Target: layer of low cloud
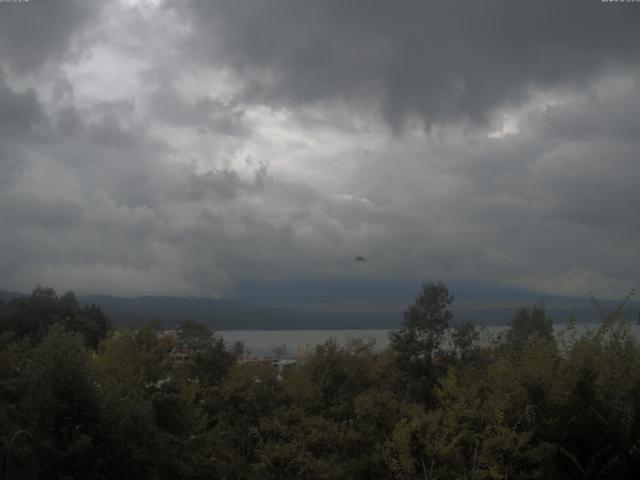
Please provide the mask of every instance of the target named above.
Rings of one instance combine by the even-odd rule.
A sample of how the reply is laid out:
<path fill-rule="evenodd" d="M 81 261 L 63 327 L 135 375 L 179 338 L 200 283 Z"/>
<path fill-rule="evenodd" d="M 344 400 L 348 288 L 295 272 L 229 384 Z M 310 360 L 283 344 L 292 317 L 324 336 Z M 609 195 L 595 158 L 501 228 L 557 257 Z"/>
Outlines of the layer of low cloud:
<path fill-rule="evenodd" d="M 635 23 L 640 12 L 631 5 L 572 2 L 551 8 L 543 2 L 515 7 L 512 1 L 465 5 L 416 2 L 365 5 L 360 2 L 233 2 L 116 2 L 89 6 L 72 2 L 51 2 L 58 10 L 37 3 L 1 5 L 21 26 L 51 20 L 22 47 L 13 46 L 23 31 L 0 29 L 0 69 L 0 287 L 25 290 L 38 283 L 85 293 L 226 295 L 238 281 L 434 278 L 497 282 L 553 293 L 619 295 L 638 283 L 640 218 L 635 211 L 640 199 L 640 102 Z"/>

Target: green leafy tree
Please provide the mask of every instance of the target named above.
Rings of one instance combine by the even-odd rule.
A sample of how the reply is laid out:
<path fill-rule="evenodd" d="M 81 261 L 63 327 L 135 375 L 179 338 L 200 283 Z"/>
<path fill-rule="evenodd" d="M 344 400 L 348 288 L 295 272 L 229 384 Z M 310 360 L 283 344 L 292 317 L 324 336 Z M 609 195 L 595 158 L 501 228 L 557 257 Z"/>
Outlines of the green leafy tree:
<path fill-rule="evenodd" d="M 506 333 L 506 339 L 508 343 L 517 349 L 522 347 L 528 342 L 536 340 L 540 340 L 548 342 L 553 342 L 555 338 L 553 332 L 553 326 L 552 321 L 547 317 L 542 305 L 537 305 L 530 309 L 525 307 L 518 310 L 510 322 L 509 328 Z"/>
<path fill-rule="evenodd" d="M 409 394 L 420 400 L 430 402 L 434 400 L 432 395 L 435 382 L 436 372 L 434 365 L 434 357 L 439 352 L 450 322 L 453 316 L 450 307 L 453 301 L 453 297 L 446 286 L 442 282 L 422 284 L 422 292 L 404 313 L 404 319 L 401 330 L 390 333 L 391 346 L 398 356 L 398 369 L 410 377 L 403 382 L 408 386 Z"/>
<path fill-rule="evenodd" d="M 476 327 L 471 322 L 465 322 L 460 325 L 453 327 L 451 335 L 451 342 L 458 359 L 462 362 L 466 362 L 472 360 L 475 352 L 477 354 L 477 343 L 480 338 L 480 333 Z"/>
<path fill-rule="evenodd" d="M 31 432 L 38 447 L 38 455 L 44 471 L 48 474 L 70 475 L 77 478 L 92 478 L 99 473 L 100 463 L 93 461 L 99 453 L 102 440 L 100 425 L 100 400 L 90 369 L 90 358 L 80 335 L 68 332 L 59 324 L 54 324 L 47 335 L 37 346 L 23 355 L 20 368 L 20 381 L 24 382 L 19 402 L 12 421 L 18 423 Z"/>
<path fill-rule="evenodd" d="M 72 292 L 68 292 L 59 297 L 53 289 L 37 286 L 29 297 L 13 299 L 1 309 L 0 320 L 0 331 L 4 337 L 27 338 L 35 345 L 44 338 L 51 326 L 55 323 L 63 325 L 65 329 L 81 334 L 87 346 L 95 349 L 101 340 L 105 338 L 111 324 L 100 308 L 94 305 L 86 306 L 81 306 Z"/>
<path fill-rule="evenodd" d="M 257 460 L 257 450 L 263 438 L 260 429 L 260 422 L 264 419 L 270 417 L 275 409 L 281 406 L 282 382 L 276 379 L 277 370 L 268 364 L 248 362 L 233 367 L 220 386 L 213 388 L 205 399 L 203 406 L 207 414 L 207 422 L 203 452 L 205 456 L 213 460 L 213 470 L 218 478 L 245 478 L 249 477 Z"/>

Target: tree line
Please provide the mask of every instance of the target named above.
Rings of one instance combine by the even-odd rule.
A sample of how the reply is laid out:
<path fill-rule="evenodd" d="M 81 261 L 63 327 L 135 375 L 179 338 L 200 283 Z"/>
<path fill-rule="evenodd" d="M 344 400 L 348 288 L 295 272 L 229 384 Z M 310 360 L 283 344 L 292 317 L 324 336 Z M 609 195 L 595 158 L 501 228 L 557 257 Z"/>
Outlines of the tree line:
<path fill-rule="evenodd" d="M 623 307 L 604 314 L 601 326 L 579 333 L 571 321 L 558 336 L 542 305 L 518 310 L 504 333 L 480 343 L 480 332 L 471 324 L 452 326 L 452 296 L 443 283 L 425 283 L 415 302 L 406 309 L 401 329 L 390 334 L 390 347 L 380 352 L 366 339 L 352 340 L 343 346 L 332 340 L 320 345 L 282 378 L 269 363 L 242 361 L 242 348 L 229 346 L 206 326 L 185 321 L 175 336 L 162 336 L 149 325 L 137 330 L 111 329 L 107 318 L 98 307 L 79 305 L 72 292 L 59 296 L 53 290 L 38 287 L 31 296 L 0 303 L 0 452 L 3 463 L 0 478 L 33 478 L 34 467 L 40 479 L 483 479 L 559 478 L 608 479 L 633 478 L 640 470 L 640 352 Z M 174 354 L 181 349 L 190 353 L 183 358 Z M 30 442 L 16 434 L 27 431 Z"/>

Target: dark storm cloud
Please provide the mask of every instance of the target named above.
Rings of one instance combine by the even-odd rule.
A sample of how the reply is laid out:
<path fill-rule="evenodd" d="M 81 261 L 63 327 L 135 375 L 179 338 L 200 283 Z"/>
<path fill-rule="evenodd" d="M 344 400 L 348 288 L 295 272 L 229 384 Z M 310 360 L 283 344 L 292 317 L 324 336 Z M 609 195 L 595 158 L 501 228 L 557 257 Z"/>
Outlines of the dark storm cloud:
<path fill-rule="evenodd" d="M 6 84 L 2 70 L 0 70 L 0 189 L 12 183 L 24 160 L 24 152 L 22 147 L 25 142 L 40 142 L 42 135 L 48 126 L 48 122 L 42 106 L 35 91 L 31 89 L 20 91 L 15 90 Z"/>
<path fill-rule="evenodd" d="M 16 91 L 6 84 L 2 70 L 0 70 L 0 136 L 27 136 L 32 133 L 35 128 L 44 121 L 45 116 L 41 105 L 34 90 L 30 89 L 22 92 Z"/>
<path fill-rule="evenodd" d="M 58 286 L 119 293 L 158 292 L 220 294 L 230 287 L 238 275 L 267 277 L 314 267 L 322 251 L 343 234 L 324 211 L 324 204 L 348 204 L 350 200 L 331 200 L 331 196 L 302 183 L 282 181 L 269 175 L 267 164 L 251 162 L 250 172 L 226 168 L 198 171 L 186 162 L 171 160 L 175 148 L 153 137 L 148 122 L 135 120 L 137 104 L 129 100 L 97 101 L 88 106 L 78 106 L 71 88 L 59 106 L 55 101 L 44 108 L 36 91 L 17 91 L 5 85 L 0 90 L 0 105 L 14 116 L 14 127 L 30 133 L 32 124 L 37 126 L 37 135 L 12 136 L 11 142 L 3 142 L 7 160 L 0 167 L 14 173 L 12 181 L 0 184 L 0 250 L 12 253 L 0 260 L 2 283 L 28 288 L 39 282 Z M 273 268 L 274 258 L 278 258 L 278 269 Z"/>
<path fill-rule="evenodd" d="M 590 140 L 626 141 L 635 142 L 640 136 L 640 78 L 636 69 L 634 76 L 628 76 L 623 84 L 614 78 L 600 89 L 590 88 L 585 89 L 585 94 L 577 98 L 570 104 L 570 108 L 563 106 L 547 106 L 532 122 L 537 134 L 541 137 L 552 139 L 559 139 L 575 141 Z"/>
<path fill-rule="evenodd" d="M 24 227 L 32 227 L 46 229 L 66 229 L 76 225 L 83 220 L 83 207 L 76 202 L 58 198 L 53 201 L 30 194 L 22 194 L 18 192 L 13 192 L 3 198 L 4 202 L 0 208 L 0 212 L 4 218 L 5 227 L 13 228 L 17 226 Z"/>
<path fill-rule="evenodd" d="M 148 2 L 107 2 L 83 57 L 67 55 L 99 9 L 86 3 L 32 2 L 8 8 L 39 8 L 50 17 L 27 17 L 19 24 L 30 27 L 40 18 L 40 30 L 24 47 L 16 46 L 22 32 L 12 28 L 0 30 L 0 39 L 12 38 L 0 48 L 7 79 L 0 78 L 0 232 L 0 288 L 27 289 L 38 283 L 102 293 L 224 294 L 239 280 L 364 278 L 453 278 L 503 280 L 545 291 L 571 293 L 602 289 L 615 293 L 638 281 L 640 218 L 634 211 L 640 202 L 640 152 L 637 28 L 640 12 L 638 6 L 595 2 L 495 2 L 233 1 L 170 1 L 171 9 Z M 421 118 L 431 129 L 425 129 L 411 117 Z"/>
<path fill-rule="evenodd" d="M 33 70 L 49 60 L 57 60 L 68 53 L 75 35 L 82 32 L 92 18 L 98 13 L 102 6 L 101 2 L 78 0 L 48 0 L 46 1 L 16 2 L 6 2 L 0 3 L 0 61 L 7 61 L 11 67 L 18 71 Z"/>
<path fill-rule="evenodd" d="M 531 88 L 568 87 L 587 83 L 591 76 L 602 69 L 638 63 L 637 46 L 640 40 L 640 10 L 632 4 L 609 4 L 596 0 L 514 2 L 510 1 L 444 2 L 409 0 L 398 2 L 372 2 L 364 0 L 305 2 L 289 0 L 239 2 L 232 0 L 186 0 L 173 2 L 196 24 L 191 46 L 194 55 L 222 61 L 242 74 L 248 82 L 246 95 L 259 101 L 288 105 L 335 100 L 362 100 L 379 99 L 385 118 L 397 128 L 408 115 L 419 115 L 427 124 L 458 119 L 484 120 L 494 108 L 527 98 Z"/>

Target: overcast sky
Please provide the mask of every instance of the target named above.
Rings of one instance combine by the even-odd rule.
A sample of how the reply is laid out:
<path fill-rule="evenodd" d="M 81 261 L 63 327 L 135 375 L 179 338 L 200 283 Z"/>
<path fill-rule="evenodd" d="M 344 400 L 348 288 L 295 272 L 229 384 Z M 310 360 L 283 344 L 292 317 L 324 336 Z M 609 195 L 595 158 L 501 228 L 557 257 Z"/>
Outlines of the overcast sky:
<path fill-rule="evenodd" d="M 640 3 L 542 0 L 529 1 L 211 0 L 58 0 L 34 0 L 24 3 L 0 3 L 0 288 L 28 291 L 38 283 L 85 293 L 226 296 L 240 280 L 330 282 L 345 279 L 437 279 L 495 283 L 552 293 L 621 297 L 640 281 Z"/>

